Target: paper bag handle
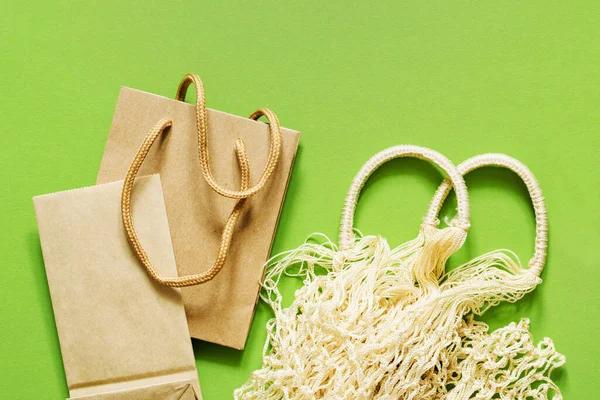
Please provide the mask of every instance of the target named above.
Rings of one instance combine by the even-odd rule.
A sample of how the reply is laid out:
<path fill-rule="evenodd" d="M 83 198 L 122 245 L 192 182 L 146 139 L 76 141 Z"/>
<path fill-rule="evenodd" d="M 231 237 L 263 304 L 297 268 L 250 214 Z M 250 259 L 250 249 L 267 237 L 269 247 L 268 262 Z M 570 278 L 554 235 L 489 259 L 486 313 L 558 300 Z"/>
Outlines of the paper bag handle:
<path fill-rule="evenodd" d="M 340 249 L 344 250 L 350 247 L 354 234 L 353 230 L 354 220 L 354 215 L 359 195 L 368 178 L 383 164 L 393 159 L 401 157 L 411 157 L 428 161 L 437 166 L 445 172 L 456 189 L 458 201 L 457 220 L 457 225 L 465 230 L 469 229 L 470 210 L 467 190 L 462 176 L 451 161 L 440 153 L 427 148 L 411 145 L 399 145 L 381 151 L 367 161 L 356 175 L 346 196 L 340 227 L 339 244 Z M 424 223 L 434 225 L 437 216 L 429 211 L 425 218 Z"/>
<path fill-rule="evenodd" d="M 232 191 L 221 187 L 214 178 L 211 171 L 208 148 L 207 121 L 207 117 L 206 100 L 204 92 L 203 84 L 199 76 L 195 74 L 187 74 L 183 79 L 180 84 L 177 91 L 176 100 L 184 101 L 189 86 L 193 83 L 196 89 L 196 115 L 198 134 L 198 144 L 200 160 L 203 175 L 211 188 L 224 197 L 239 199 L 251 197 L 260 191 L 266 184 L 272 176 L 276 168 L 280 155 L 282 144 L 282 135 L 280 125 L 277 116 L 270 110 L 266 108 L 261 108 L 252 113 L 249 118 L 257 121 L 261 116 L 265 116 L 269 122 L 270 136 L 270 149 L 267 163 L 256 185 L 249 188 L 238 191 Z"/>
<path fill-rule="evenodd" d="M 473 157 L 460 164 L 457 168 L 463 176 L 474 170 L 483 167 L 500 167 L 508 169 L 514 172 L 522 179 L 526 186 L 532 201 L 534 209 L 536 224 L 535 252 L 528 264 L 530 271 L 539 276 L 544 266 L 547 254 L 548 230 L 547 210 L 543 194 L 538 182 L 533 174 L 528 167 L 516 159 L 504 154 L 489 153 Z M 452 184 L 447 178 L 438 188 L 430 204 L 428 215 L 438 216 L 444 201 L 452 188 Z"/>
<path fill-rule="evenodd" d="M 225 263 L 236 223 L 241 212 L 245 199 L 239 199 L 235 205 L 227 221 L 221 237 L 221 241 L 216 261 L 210 269 L 202 273 L 178 277 L 161 277 L 153 266 L 136 233 L 133 222 L 131 208 L 131 198 L 133 185 L 137 174 L 155 139 L 171 127 L 172 121 L 168 119 L 162 119 L 151 128 L 139 149 L 127 172 L 123 186 L 121 201 L 122 219 L 127 237 L 134 251 L 148 273 L 155 281 L 166 286 L 181 287 L 196 285 L 209 281 L 217 275 Z M 235 151 L 241 172 L 241 182 L 240 187 L 242 191 L 248 188 L 250 179 L 250 171 L 247 157 L 243 141 L 237 140 L 235 147 Z"/>

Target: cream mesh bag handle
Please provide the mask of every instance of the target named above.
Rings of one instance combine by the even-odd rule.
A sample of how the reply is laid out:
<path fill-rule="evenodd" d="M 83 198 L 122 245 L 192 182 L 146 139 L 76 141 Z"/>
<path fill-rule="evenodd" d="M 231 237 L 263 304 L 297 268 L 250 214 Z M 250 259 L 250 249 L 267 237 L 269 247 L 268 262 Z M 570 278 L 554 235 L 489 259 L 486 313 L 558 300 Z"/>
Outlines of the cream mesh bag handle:
<path fill-rule="evenodd" d="M 456 189 L 458 203 L 458 207 L 456 220 L 457 226 L 462 228 L 466 231 L 469 227 L 470 211 L 467 189 L 462 176 L 451 161 L 440 153 L 427 148 L 411 145 L 399 145 L 384 150 L 378 153 L 366 162 L 355 177 L 347 194 L 342 215 L 339 237 L 339 245 L 342 250 L 349 248 L 354 239 L 353 225 L 354 215 L 358 199 L 361 191 L 369 177 L 381 166 L 387 162 L 400 157 L 410 157 L 425 160 L 437 166 L 447 174 L 449 180 Z M 423 223 L 431 225 L 436 225 L 437 215 L 429 211 Z"/>
<path fill-rule="evenodd" d="M 539 277 L 544 266 L 547 254 L 548 228 L 547 211 L 544 196 L 537 180 L 529 168 L 519 161 L 514 158 L 504 154 L 489 153 L 473 157 L 465 161 L 458 166 L 458 170 L 463 176 L 478 168 L 487 167 L 499 167 L 508 169 L 512 171 L 522 179 L 526 186 L 532 201 L 535 213 L 536 229 L 535 252 L 528 264 L 530 271 Z M 452 189 L 453 184 L 450 180 L 446 179 L 438 188 L 431 202 L 427 215 L 431 218 L 437 218 L 444 201 Z"/>

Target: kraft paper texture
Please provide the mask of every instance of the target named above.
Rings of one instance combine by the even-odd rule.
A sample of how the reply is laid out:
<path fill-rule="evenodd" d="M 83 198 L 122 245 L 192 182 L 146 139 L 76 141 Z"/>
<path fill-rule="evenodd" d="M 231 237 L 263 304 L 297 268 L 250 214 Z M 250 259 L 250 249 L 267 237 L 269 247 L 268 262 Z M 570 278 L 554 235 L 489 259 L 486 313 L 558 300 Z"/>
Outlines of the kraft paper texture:
<path fill-rule="evenodd" d="M 139 175 L 160 173 L 179 276 L 205 271 L 214 263 L 223 227 L 236 201 L 213 192 L 201 173 L 198 154 L 198 138 L 194 105 L 124 87 L 120 94 L 97 181 L 101 183 L 123 179 L 132 160 L 149 129 L 161 118 L 170 118 L 173 122 L 172 128 L 157 140 L 140 169 Z M 257 300 L 265 262 L 269 256 L 298 145 L 300 132 L 282 128 L 283 140 L 282 152 L 274 175 L 263 190 L 249 199 L 235 229 L 227 262 L 217 276 L 208 283 L 181 289 L 191 337 L 239 349 L 244 348 Z M 251 184 L 257 181 L 267 161 L 269 150 L 269 132 L 267 124 L 208 109 L 209 152 L 213 174 L 221 186 L 239 190 L 240 176 L 234 150 L 235 142 L 239 136 L 244 139 L 251 168 Z"/>
<path fill-rule="evenodd" d="M 200 389 L 180 290 L 153 283 L 129 246 L 122 224 L 120 208 L 122 181 L 107 184 L 35 197 L 34 201 L 41 244 L 67 381 L 71 398 L 100 399 L 160 399 L 200 398 Z M 177 275 L 160 179 L 158 175 L 136 179 L 133 191 L 133 218 L 141 241 L 161 274 Z M 180 397 L 189 390 L 195 397 Z"/>

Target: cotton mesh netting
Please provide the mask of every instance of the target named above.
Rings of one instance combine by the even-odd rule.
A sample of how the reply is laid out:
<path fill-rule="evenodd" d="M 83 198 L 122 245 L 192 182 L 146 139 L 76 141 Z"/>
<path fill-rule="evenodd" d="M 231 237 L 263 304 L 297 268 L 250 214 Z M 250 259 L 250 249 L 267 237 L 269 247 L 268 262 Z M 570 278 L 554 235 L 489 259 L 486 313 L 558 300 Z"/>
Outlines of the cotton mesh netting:
<path fill-rule="evenodd" d="M 268 323 L 262 365 L 233 396 L 237 399 L 547 399 L 562 400 L 559 388 L 551 379 L 552 370 L 565 364 L 565 358 L 555 350 L 553 342 L 547 338 L 534 345 L 527 318 L 489 333 L 488 325 L 473 318 L 501 302 L 516 302 L 542 282 L 540 278 L 522 267 L 516 255 L 506 249 L 490 252 L 446 273 L 444 269 L 447 258 L 463 244 L 465 232 L 455 227 L 440 229 L 424 224 L 417 238 L 391 250 L 386 240 L 379 236 L 357 237 L 349 249 L 340 252 L 335 244 L 323 235 L 314 235 L 300 247 L 277 256 L 268 263 L 261 297 L 273 310 L 274 316 Z M 284 275 L 303 279 L 303 286 L 296 292 L 291 306 L 283 308 L 279 284 Z"/>

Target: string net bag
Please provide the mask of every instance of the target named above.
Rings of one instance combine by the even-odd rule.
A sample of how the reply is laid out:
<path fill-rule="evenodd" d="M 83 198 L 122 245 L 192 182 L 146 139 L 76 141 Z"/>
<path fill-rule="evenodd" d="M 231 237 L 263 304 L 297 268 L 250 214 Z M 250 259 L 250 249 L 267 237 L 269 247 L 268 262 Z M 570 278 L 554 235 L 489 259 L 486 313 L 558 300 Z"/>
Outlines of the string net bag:
<path fill-rule="evenodd" d="M 338 246 L 326 238 L 320 245 L 309 240 L 300 247 L 277 256 L 268 263 L 261 298 L 272 307 L 275 317 L 268 322 L 262 368 L 254 372 L 248 382 L 234 393 L 236 399 L 304 399 L 327 398 L 335 399 L 400 398 L 404 381 L 417 381 L 421 374 L 431 368 L 430 364 L 410 366 L 402 360 L 416 355 L 405 353 L 404 343 L 415 333 L 403 325 L 407 311 L 413 319 L 418 315 L 407 308 L 418 299 L 436 288 L 438 277 L 443 274 L 447 258 L 463 245 L 469 225 L 469 207 L 468 196 L 462 175 L 446 157 L 430 149 L 414 146 L 404 145 L 390 148 L 375 155 L 363 166 L 354 179 L 346 197 L 341 223 Z M 427 215 L 415 239 L 392 249 L 381 235 L 355 237 L 353 227 L 354 212 L 360 192 L 366 181 L 379 166 L 397 157 L 413 157 L 431 162 L 446 173 L 457 193 L 457 216 L 451 226 L 439 229 L 436 214 Z M 292 306 L 283 309 L 278 285 L 285 274 L 300 277 L 305 285 L 296 292 Z M 433 360 L 429 355 L 423 354 L 422 359 Z"/>
<path fill-rule="evenodd" d="M 263 365 L 244 386 L 235 392 L 236 398 L 426 399 L 530 399 L 543 399 L 552 391 L 558 400 L 561 393 L 549 377 L 553 369 L 565 362 L 548 338 L 535 347 L 525 319 L 489 334 L 487 325 L 472 318 L 502 301 L 516 301 L 538 284 L 545 257 L 547 228 L 545 207 L 539 186 L 530 172 L 514 159 L 498 155 L 480 156 L 460 165 L 458 173 L 463 174 L 484 165 L 497 165 L 515 170 L 525 181 L 534 201 L 537 221 L 536 253 L 527 270 L 521 268 L 516 257 L 508 251 L 495 251 L 479 257 L 447 274 L 443 272 L 446 259 L 463 244 L 469 224 L 468 198 L 461 179 L 456 178 L 453 168 L 437 160 L 449 177 L 438 189 L 416 239 L 391 250 L 384 238 L 376 236 L 355 237 L 353 233 L 353 215 L 360 190 L 373 171 L 386 160 L 404 155 L 400 146 L 375 155 L 361 170 L 353 182 L 345 203 L 338 247 L 329 241 L 321 245 L 308 243 L 273 260 L 266 275 L 263 298 L 273 309 L 275 316 L 267 326 L 268 336 L 264 351 Z M 303 277 L 304 283 L 290 307 L 283 310 L 277 284 L 285 273 Z M 448 228 L 438 229 L 437 213 L 452 186 L 457 187 L 458 213 Z"/>

